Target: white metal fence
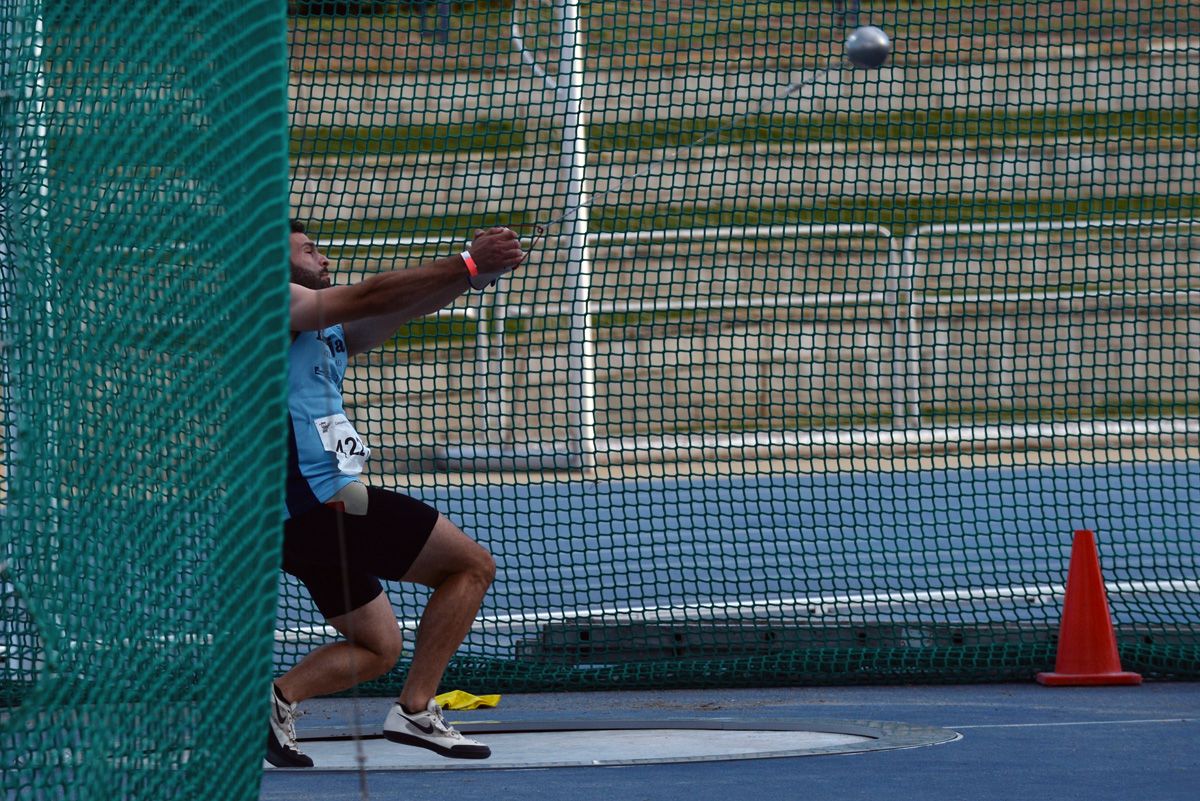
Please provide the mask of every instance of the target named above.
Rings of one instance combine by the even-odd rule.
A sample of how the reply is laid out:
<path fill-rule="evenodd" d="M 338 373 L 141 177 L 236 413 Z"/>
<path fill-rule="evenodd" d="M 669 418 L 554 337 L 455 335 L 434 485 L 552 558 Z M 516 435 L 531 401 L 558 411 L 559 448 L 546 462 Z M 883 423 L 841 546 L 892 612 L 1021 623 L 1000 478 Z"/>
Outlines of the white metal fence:
<path fill-rule="evenodd" d="M 1200 220 L 1098 220 L 921 226 L 900 237 L 873 225 L 760 226 L 589 233 L 583 258 L 567 264 L 587 271 L 586 280 L 565 281 L 560 270 L 539 269 L 534 258 L 524 274 L 443 313 L 471 321 L 474 331 L 473 381 L 459 391 L 461 404 L 488 403 L 493 411 L 486 432 L 465 428 L 437 452 L 442 469 L 566 469 L 630 461 L 697 459 L 715 450 L 767 455 L 808 449 L 917 448 L 1035 443 L 1045 446 L 1063 439 L 1097 442 L 1197 439 L 1200 429 Z M 642 386 L 652 386 L 670 367 L 644 341 L 613 347 L 597 315 L 678 316 L 755 311 L 761 327 L 780 315 L 816 315 L 839 321 L 836 335 L 818 332 L 821 322 L 809 324 L 787 350 L 787 365 L 756 377 L 798 402 L 821 403 L 813 387 L 836 376 L 828 397 L 850 399 L 867 411 L 857 419 L 831 425 L 761 425 L 742 420 L 742 430 L 700 422 L 683 431 L 654 431 L 638 425 L 646 407 L 596 409 L 625 370 Z M 446 251 L 451 243 L 435 239 L 380 237 L 329 240 L 326 245 L 357 271 Z M 719 391 L 729 354 L 703 352 L 715 340 L 695 337 L 696 354 L 667 356 L 695 370 L 695 392 Z M 504 329 L 515 320 L 559 320 L 570 332 L 568 343 L 524 341 Z M 538 388 L 515 381 L 526 366 L 539 366 L 557 385 L 544 404 L 523 404 Z M 748 350 L 777 347 L 771 336 L 754 336 L 752 321 L 738 338 L 747 363 L 757 358 Z M 780 253 L 826 255 L 794 268 L 809 273 L 789 276 Z M 670 273 L 680 247 L 691 263 L 686 274 Z M 535 419 L 557 404 L 554 425 Z M 863 360 L 871 361 L 871 376 L 854 375 Z M 453 411 L 456 400 L 448 392 L 441 402 Z M 401 386 L 392 402 L 407 403 Z M 598 370 L 597 347 L 607 351 Z"/>

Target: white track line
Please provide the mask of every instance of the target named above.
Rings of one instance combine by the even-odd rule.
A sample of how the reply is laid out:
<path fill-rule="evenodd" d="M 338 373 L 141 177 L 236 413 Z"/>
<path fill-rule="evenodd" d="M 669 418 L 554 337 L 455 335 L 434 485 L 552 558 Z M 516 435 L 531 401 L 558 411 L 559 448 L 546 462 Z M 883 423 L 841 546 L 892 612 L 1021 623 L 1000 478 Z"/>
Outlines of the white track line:
<path fill-rule="evenodd" d="M 858 593 L 806 596 L 769 600 L 723 601 L 693 605 L 607 607 L 577 610 L 559 610 L 502 615 L 482 616 L 475 621 L 472 630 L 492 633 L 535 628 L 548 623 L 576 621 L 621 619 L 640 622 L 699 622 L 734 618 L 742 620 L 760 618 L 765 621 L 782 616 L 803 618 L 842 617 L 857 614 L 886 611 L 915 604 L 950 604 L 980 601 L 1019 601 L 1028 605 L 1049 603 L 1066 593 L 1063 583 L 950 590 L 931 590 L 895 593 Z M 1200 593 L 1200 579 L 1152 581 L 1122 581 L 1105 583 L 1109 596 L 1173 593 Z M 339 636 L 331 626 L 315 625 L 275 631 L 277 642 L 306 642 L 318 638 L 333 638 Z M 401 620 L 396 621 L 403 631 L 416 631 L 420 619 Z"/>
<path fill-rule="evenodd" d="M 476 622 L 474 629 L 502 628 L 597 618 L 629 617 L 642 621 L 688 622 L 740 617 L 771 617 L 785 614 L 809 618 L 879 610 L 924 603 L 957 603 L 987 600 L 1036 600 L 1041 603 L 1065 594 L 1065 584 L 1047 584 L 949 590 L 931 590 L 895 593 L 855 593 L 768 600 L 717 602 L 683 606 L 613 607 L 596 609 L 566 610 L 480 617 Z M 1107 592 L 1114 595 L 1200 592 L 1200 579 L 1140 582 L 1114 582 L 1106 584 Z"/>
<path fill-rule="evenodd" d="M 1167 719 L 1150 719 L 1116 720 L 1059 722 L 1041 723 L 997 724 L 947 725 L 943 727 L 953 730 L 986 729 L 1021 728 L 1061 727 L 1107 725 L 1186 723 L 1197 722 L 1195 718 L 1171 718 Z"/>

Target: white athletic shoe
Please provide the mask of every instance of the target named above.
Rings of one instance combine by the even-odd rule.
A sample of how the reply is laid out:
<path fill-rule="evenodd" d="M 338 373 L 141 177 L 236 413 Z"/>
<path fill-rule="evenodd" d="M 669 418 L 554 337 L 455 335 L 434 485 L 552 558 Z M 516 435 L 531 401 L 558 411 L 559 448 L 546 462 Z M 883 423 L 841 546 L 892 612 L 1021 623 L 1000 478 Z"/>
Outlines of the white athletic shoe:
<path fill-rule="evenodd" d="M 271 705 L 270 726 L 265 760 L 275 767 L 292 768 L 314 767 L 313 760 L 299 750 L 294 723 L 297 717 L 297 704 L 285 703 L 280 697 L 272 684 L 271 693 Z"/>
<path fill-rule="evenodd" d="M 446 757 L 470 759 L 487 759 L 491 753 L 490 748 L 483 743 L 465 737 L 445 721 L 440 706 L 432 698 L 423 712 L 407 713 L 399 703 L 394 704 L 386 719 L 383 730 L 384 735 L 389 741 L 426 748 Z"/>

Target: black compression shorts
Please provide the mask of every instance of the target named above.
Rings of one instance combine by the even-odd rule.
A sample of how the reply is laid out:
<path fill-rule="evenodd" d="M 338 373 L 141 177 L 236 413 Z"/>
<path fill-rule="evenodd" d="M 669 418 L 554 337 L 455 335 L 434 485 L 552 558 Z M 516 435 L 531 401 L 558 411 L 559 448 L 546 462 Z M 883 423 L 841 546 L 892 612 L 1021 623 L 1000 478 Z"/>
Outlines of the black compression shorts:
<path fill-rule="evenodd" d="M 373 600 L 383 591 L 379 579 L 399 580 L 406 574 L 426 543 L 439 515 L 437 510 L 418 500 L 396 492 L 368 487 L 367 515 L 342 514 L 346 561 L 343 567 L 336 510 L 324 504 L 285 522 L 283 569 L 304 583 L 321 613 L 328 619 L 353 611 Z"/>

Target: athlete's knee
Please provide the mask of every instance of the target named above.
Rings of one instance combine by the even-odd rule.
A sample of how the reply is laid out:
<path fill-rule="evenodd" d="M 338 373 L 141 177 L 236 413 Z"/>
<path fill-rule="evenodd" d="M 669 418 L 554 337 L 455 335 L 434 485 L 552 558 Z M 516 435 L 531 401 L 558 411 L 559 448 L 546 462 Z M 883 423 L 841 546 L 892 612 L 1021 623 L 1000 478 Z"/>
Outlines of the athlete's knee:
<path fill-rule="evenodd" d="M 480 546 L 480 554 L 478 558 L 478 563 L 475 569 L 478 580 L 482 583 L 485 589 L 491 586 L 496 576 L 497 568 L 495 560 L 487 550 Z"/>
<path fill-rule="evenodd" d="M 382 646 L 378 652 L 379 663 L 384 667 L 382 672 L 386 672 L 396 665 L 403 653 L 403 638 L 397 628 L 396 635 L 388 639 Z"/>
<path fill-rule="evenodd" d="M 385 674 L 393 668 L 399 660 L 403 651 L 403 637 L 398 627 L 394 633 L 389 631 L 386 635 L 373 638 L 370 643 L 364 643 L 371 656 L 369 669 L 371 679 Z"/>
<path fill-rule="evenodd" d="M 497 569 L 495 560 L 483 546 L 472 540 L 460 529 L 445 518 L 440 518 L 429 540 L 413 568 L 406 576 L 405 580 L 418 582 L 434 588 L 440 587 L 446 580 L 453 580 L 457 585 L 466 581 L 485 592 L 495 579 Z"/>
<path fill-rule="evenodd" d="M 467 578 L 479 588 L 480 592 L 485 592 L 491 585 L 495 578 L 497 570 L 495 560 L 485 548 L 476 542 L 468 554 L 460 563 L 456 572 Z"/>
<path fill-rule="evenodd" d="M 381 593 L 374 600 L 344 617 L 332 619 L 333 624 L 359 651 L 359 669 L 363 674 L 359 680 L 365 680 L 383 675 L 392 669 L 402 655 L 404 640 L 386 593 Z"/>

